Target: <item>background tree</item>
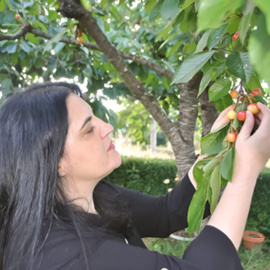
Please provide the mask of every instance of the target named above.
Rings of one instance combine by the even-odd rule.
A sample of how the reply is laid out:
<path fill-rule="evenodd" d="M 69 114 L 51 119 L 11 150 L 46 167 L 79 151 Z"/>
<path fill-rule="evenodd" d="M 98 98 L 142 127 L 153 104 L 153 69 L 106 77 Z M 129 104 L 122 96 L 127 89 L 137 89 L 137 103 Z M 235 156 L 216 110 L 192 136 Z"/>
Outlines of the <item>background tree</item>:
<path fill-rule="evenodd" d="M 180 177 L 186 172 L 195 159 L 193 137 L 199 108 L 203 129 L 203 135 L 207 133 L 217 114 L 216 107 L 219 111 L 233 102 L 228 91 L 234 88 L 249 91 L 258 87 L 262 89 L 262 79 L 269 83 L 270 73 L 268 68 L 270 63 L 269 43 L 270 37 L 270 8 L 267 0 L 165 0 L 161 1 L 153 0 L 141 2 L 133 1 L 83 1 L 84 7 L 79 0 L 22 1 L 8 0 L 0 0 L 0 23 L 1 27 L 0 38 L 0 78 L 3 97 L 35 81 L 63 78 L 74 78 L 87 85 L 88 92 L 84 96 L 93 103 L 95 111 L 100 117 L 107 118 L 111 115 L 102 108 L 95 94 L 98 89 L 103 89 L 104 94 L 114 98 L 120 95 L 131 95 L 140 101 L 156 121 L 171 143 Z M 170 108 L 178 111 L 177 119 L 171 120 L 168 116 Z M 239 31 L 239 37 L 234 40 L 231 35 Z"/>

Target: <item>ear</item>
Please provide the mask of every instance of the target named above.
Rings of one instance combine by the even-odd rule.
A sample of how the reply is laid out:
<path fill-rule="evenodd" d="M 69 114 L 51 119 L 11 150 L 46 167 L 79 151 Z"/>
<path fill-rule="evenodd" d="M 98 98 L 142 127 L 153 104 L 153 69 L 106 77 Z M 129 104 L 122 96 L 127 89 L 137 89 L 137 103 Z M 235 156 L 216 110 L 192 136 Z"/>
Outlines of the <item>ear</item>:
<path fill-rule="evenodd" d="M 60 177 L 63 177 L 67 174 L 66 165 L 67 167 L 66 160 L 63 156 L 60 160 L 59 164 L 58 165 L 58 173 Z"/>

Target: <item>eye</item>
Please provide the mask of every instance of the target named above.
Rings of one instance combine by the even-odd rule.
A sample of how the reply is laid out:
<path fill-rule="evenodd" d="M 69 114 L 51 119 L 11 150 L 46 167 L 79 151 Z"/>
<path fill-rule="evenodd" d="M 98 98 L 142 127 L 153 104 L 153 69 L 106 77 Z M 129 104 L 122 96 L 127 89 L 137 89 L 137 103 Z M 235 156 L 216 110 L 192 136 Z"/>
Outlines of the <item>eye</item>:
<path fill-rule="evenodd" d="M 89 130 L 88 128 L 87 134 L 88 133 L 92 133 L 94 131 L 94 127 L 92 125 Z"/>

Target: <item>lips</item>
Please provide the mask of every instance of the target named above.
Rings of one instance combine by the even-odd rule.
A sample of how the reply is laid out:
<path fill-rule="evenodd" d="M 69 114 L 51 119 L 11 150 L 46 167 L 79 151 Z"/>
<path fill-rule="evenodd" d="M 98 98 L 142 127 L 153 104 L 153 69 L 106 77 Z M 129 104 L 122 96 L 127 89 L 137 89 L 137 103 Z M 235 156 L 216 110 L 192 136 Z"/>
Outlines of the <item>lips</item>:
<path fill-rule="evenodd" d="M 109 151 L 110 151 L 115 149 L 115 145 L 111 142 L 109 147 L 108 150 Z"/>

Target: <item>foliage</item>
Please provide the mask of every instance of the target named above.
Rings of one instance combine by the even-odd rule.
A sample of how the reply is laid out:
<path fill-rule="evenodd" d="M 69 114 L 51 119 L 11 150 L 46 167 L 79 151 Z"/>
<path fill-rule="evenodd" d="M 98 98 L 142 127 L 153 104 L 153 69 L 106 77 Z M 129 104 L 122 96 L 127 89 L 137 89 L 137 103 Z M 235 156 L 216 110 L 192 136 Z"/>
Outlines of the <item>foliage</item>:
<path fill-rule="evenodd" d="M 246 227 L 247 230 L 252 230 L 262 232 L 269 240 L 270 236 L 270 219 L 269 221 L 270 214 L 270 210 L 269 206 L 270 202 L 270 180 L 269 182 L 270 176 L 270 168 L 265 168 L 261 173 L 258 179 L 258 182 L 255 189 L 250 210 L 248 219 Z"/>
<path fill-rule="evenodd" d="M 269 269 L 270 261 L 270 256 L 269 258 L 270 250 L 270 245 L 269 241 L 266 240 L 264 244 L 262 245 L 262 249 L 258 250 L 254 249 L 248 250 L 241 246 L 239 250 L 239 255 L 241 262 L 242 265 L 245 270 L 267 270 Z"/>
<path fill-rule="evenodd" d="M 169 188 L 173 188 L 176 184 L 175 180 L 177 172 L 174 160 L 143 159 L 129 157 L 122 157 L 122 165 L 105 178 L 110 182 L 132 189 L 137 190 L 141 192 L 156 196 L 164 194 L 163 195 L 167 193 Z M 167 179 L 169 179 L 169 183 L 167 184 L 163 182 Z"/>
<path fill-rule="evenodd" d="M 149 112 L 145 109 L 143 105 L 133 98 L 127 98 L 129 99 L 120 101 L 122 108 L 124 105 L 124 109 L 123 109 L 117 113 L 118 118 L 117 127 L 125 137 L 131 138 L 132 143 L 139 143 L 143 145 L 146 144 L 150 145 L 150 134 L 151 124 L 153 120 Z M 157 126 L 157 145 L 165 145 L 167 141 L 166 137 L 161 130 L 159 126 Z"/>

